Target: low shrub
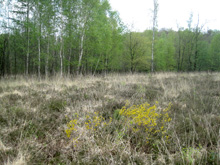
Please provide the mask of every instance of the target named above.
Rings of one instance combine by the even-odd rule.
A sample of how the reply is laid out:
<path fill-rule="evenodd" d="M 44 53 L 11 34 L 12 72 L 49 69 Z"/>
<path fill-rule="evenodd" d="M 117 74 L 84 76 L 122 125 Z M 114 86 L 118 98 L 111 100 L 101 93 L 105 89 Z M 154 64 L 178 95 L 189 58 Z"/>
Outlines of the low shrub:
<path fill-rule="evenodd" d="M 92 133 L 97 135 L 97 133 L 103 134 L 105 130 L 102 128 L 106 128 L 106 126 L 109 126 L 108 131 L 113 129 L 109 129 L 114 126 L 115 133 L 113 135 L 111 131 L 112 136 L 115 135 L 121 139 L 130 139 L 131 145 L 143 147 L 151 141 L 155 141 L 160 138 L 165 138 L 163 139 L 168 140 L 169 136 L 167 134 L 167 129 L 168 123 L 172 120 L 169 116 L 168 112 L 171 107 L 171 103 L 166 109 L 160 109 L 157 107 L 157 103 L 151 107 L 149 103 L 144 103 L 140 105 L 135 105 L 128 107 L 129 105 L 128 103 L 123 107 L 115 111 L 113 115 L 113 122 L 111 117 L 108 119 L 106 119 L 101 115 L 97 112 L 91 113 L 88 114 L 83 122 L 79 122 L 78 115 L 74 115 L 77 117 L 67 123 L 67 127 L 65 130 L 67 138 L 72 138 L 76 142 L 78 138 L 77 132 L 79 127 L 84 127 L 87 132 Z"/>
<path fill-rule="evenodd" d="M 85 121 L 80 123 L 78 119 L 78 115 L 77 112 L 74 116 L 77 118 L 70 121 L 66 124 L 67 128 L 65 129 L 66 135 L 69 139 L 70 138 L 74 139 L 72 140 L 77 142 L 78 137 L 77 132 L 77 127 L 81 127 L 86 128 L 83 130 L 86 130 L 90 132 L 91 133 L 96 133 L 97 131 L 101 131 L 101 129 L 111 124 L 112 120 L 111 116 L 108 122 L 107 122 L 104 117 L 97 112 L 93 112 L 95 113 L 89 113 L 89 115 L 86 115 L 86 117 Z"/>
<path fill-rule="evenodd" d="M 127 105 L 122 108 L 119 113 L 122 116 L 124 116 L 123 120 L 125 121 L 127 127 L 131 129 L 132 129 L 133 134 L 139 131 L 144 132 L 145 132 L 147 141 L 153 135 L 157 134 L 161 134 L 164 136 L 167 132 L 166 128 L 167 124 L 168 123 L 172 120 L 169 116 L 168 112 L 171 108 L 171 104 L 166 108 L 162 110 L 158 109 L 156 104 L 152 106 L 151 107 L 149 103 L 144 103 L 140 105 L 134 105 L 128 108 L 125 107 L 129 105 L 129 103 L 127 103 Z"/>
<path fill-rule="evenodd" d="M 147 103 L 145 103 L 138 105 L 133 105 L 129 107 L 129 103 L 128 103 L 120 110 L 119 114 L 122 116 L 121 119 L 124 124 L 125 128 L 125 132 L 126 136 L 130 139 L 131 145 L 135 146 L 135 148 L 141 148 L 145 150 L 144 148 L 150 148 L 146 146 L 153 145 L 155 141 L 156 142 L 157 139 L 164 138 L 167 142 L 169 138 L 169 137 L 167 133 L 168 123 L 172 120 L 169 116 L 169 113 L 168 113 L 171 108 L 171 103 L 167 108 L 163 109 L 159 109 L 157 106 L 158 103 L 154 104 L 156 105 L 151 106 Z M 148 143 L 151 142 L 150 144 Z"/>

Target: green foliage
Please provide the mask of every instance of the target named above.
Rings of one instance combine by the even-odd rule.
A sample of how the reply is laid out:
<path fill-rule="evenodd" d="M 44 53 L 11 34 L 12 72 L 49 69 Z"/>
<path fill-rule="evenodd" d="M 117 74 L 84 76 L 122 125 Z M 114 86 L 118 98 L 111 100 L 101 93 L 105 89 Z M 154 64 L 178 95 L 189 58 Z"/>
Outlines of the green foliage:
<path fill-rule="evenodd" d="M 213 151 L 212 151 L 208 153 L 208 158 L 207 162 L 210 164 L 217 164 L 217 162 L 220 162 L 220 157 L 217 155 L 220 153 Z"/>
<path fill-rule="evenodd" d="M 196 163 L 197 162 L 199 162 L 202 158 L 203 154 L 201 150 L 203 149 L 201 147 L 197 148 L 187 147 L 189 148 L 184 148 L 182 149 L 183 157 L 183 158 L 187 163 L 188 164 L 192 165 Z"/>
<path fill-rule="evenodd" d="M 14 3 L 8 3 L 8 6 L 4 6 L 9 13 L 3 13 L 3 24 L 8 22 L 6 14 L 13 16 L 8 28 L 6 25 L 1 26 L 0 43 L 0 76 L 21 74 L 26 73 L 33 74 L 37 74 L 39 69 L 40 74 L 46 76 L 60 72 L 67 74 L 75 74 L 79 73 L 90 74 L 114 72 L 146 72 L 150 71 L 151 62 L 152 30 L 147 30 L 143 32 L 136 32 L 128 29 L 121 21 L 118 13 L 112 10 L 108 0 L 98 0 L 90 1 L 76 0 L 72 1 L 68 0 L 39 0 L 35 1 L 31 0 L 19 0 Z M 208 30 L 207 32 L 202 31 L 202 26 L 197 25 L 193 28 L 193 15 L 191 14 L 188 21 L 188 28 L 179 28 L 177 32 L 170 29 L 159 29 L 155 31 L 155 42 L 154 51 L 155 71 L 205 71 L 209 70 L 216 71 L 220 71 L 219 46 L 219 31 Z M 13 8 L 13 11 L 9 10 Z"/>
<path fill-rule="evenodd" d="M 204 40 L 206 41 L 200 41 L 199 44 L 199 48 L 198 52 L 200 56 L 198 58 L 198 70 L 201 71 L 206 71 L 211 69 L 211 60 L 212 62 L 211 58 L 209 50 L 210 50 L 210 46 L 208 42 L 209 41 Z"/>
<path fill-rule="evenodd" d="M 129 32 L 125 34 L 125 40 L 124 61 L 126 68 L 127 69 L 131 71 L 132 73 L 136 71 L 147 70 L 148 70 L 149 62 L 147 58 L 146 51 L 147 53 L 147 46 L 146 48 L 147 43 L 146 39 L 141 33 L 133 32 Z"/>
<path fill-rule="evenodd" d="M 167 35 L 166 32 L 161 32 L 160 37 L 156 42 L 155 45 L 155 69 L 158 71 L 171 71 L 175 70 L 175 59 L 174 61 L 175 53 L 175 48 L 173 44 L 174 42 L 174 34 L 171 30 Z"/>
<path fill-rule="evenodd" d="M 116 109 L 118 110 L 115 110 L 113 115 L 113 119 L 118 120 L 120 120 L 120 116 L 121 117 L 119 113 L 120 113 L 120 109 Z"/>
<path fill-rule="evenodd" d="M 66 105 L 66 101 L 65 101 L 61 99 L 51 99 L 49 103 L 48 102 L 49 106 L 48 104 L 48 109 L 52 112 L 61 112 L 63 109 L 64 111 L 64 109 Z"/>
<path fill-rule="evenodd" d="M 218 70 L 219 72 L 220 68 L 220 46 L 219 48 L 220 42 L 220 34 L 218 34 L 214 36 L 211 42 L 211 54 L 212 66 L 212 70 Z"/>
<path fill-rule="evenodd" d="M 19 118 L 25 118 L 25 110 L 23 108 L 19 107 L 12 107 L 10 108 L 8 113 L 10 113 L 10 114 L 15 116 Z"/>

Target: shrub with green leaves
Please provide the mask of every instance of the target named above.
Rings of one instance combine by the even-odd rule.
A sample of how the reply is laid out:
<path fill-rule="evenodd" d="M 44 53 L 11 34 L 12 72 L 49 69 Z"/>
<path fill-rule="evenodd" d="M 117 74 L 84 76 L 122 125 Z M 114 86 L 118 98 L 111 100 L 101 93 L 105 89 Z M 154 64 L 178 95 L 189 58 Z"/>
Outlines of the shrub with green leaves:
<path fill-rule="evenodd" d="M 202 147 L 200 146 L 201 147 L 192 148 L 194 147 L 183 148 L 182 150 L 183 156 L 182 154 L 183 159 L 188 163 L 186 164 L 195 164 L 196 161 L 200 161 L 202 157 L 203 153 L 202 152 Z"/>

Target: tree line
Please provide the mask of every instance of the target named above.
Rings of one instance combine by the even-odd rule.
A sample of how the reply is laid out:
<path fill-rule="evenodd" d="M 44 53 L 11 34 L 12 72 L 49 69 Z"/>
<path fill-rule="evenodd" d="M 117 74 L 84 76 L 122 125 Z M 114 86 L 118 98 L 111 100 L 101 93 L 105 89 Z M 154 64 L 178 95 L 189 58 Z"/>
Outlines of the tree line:
<path fill-rule="evenodd" d="M 0 37 L 0 76 L 24 74 L 28 75 L 33 74 L 42 77 L 47 77 L 59 73 L 60 75 L 95 74 L 114 72 L 151 72 L 151 61 L 152 52 L 154 52 L 154 71 L 220 71 L 220 31 L 216 30 L 212 30 L 204 31 L 198 20 L 196 25 L 192 26 L 192 15 L 190 16 L 187 28 L 178 28 L 178 32 L 171 29 L 160 29 L 146 30 L 143 32 L 135 32 L 126 27 L 121 21 L 118 13 L 112 10 L 108 0 L 33 0 L 1 0 Z M 152 48 L 152 42 L 154 42 L 153 51 Z M 154 34 L 154 40 L 151 39 Z"/>

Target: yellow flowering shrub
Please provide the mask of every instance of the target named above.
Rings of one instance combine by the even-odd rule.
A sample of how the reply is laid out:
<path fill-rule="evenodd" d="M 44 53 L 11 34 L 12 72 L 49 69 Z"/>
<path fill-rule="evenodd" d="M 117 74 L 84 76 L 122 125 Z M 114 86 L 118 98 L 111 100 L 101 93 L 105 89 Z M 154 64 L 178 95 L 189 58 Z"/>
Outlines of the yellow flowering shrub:
<path fill-rule="evenodd" d="M 106 126 L 112 123 L 112 117 L 107 123 L 106 120 L 97 112 L 92 113 L 94 114 L 89 113 L 86 117 L 86 118 L 85 122 L 81 123 L 78 123 L 78 120 L 76 119 L 70 121 L 66 124 L 67 128 L 65 129 L 66 135 L 69 139 L 70 138 L 73 136 L 73 140 L 77 141 L 76 140 L 77 126 L 84 127 L 88 130 L 92 130 L 89 132 L 94 132 L 98 130 L 98 129 Z M 78 119 L 78 114 L 76 114 L 75 115 Z"/>
<path fill-rule="evenodd" d="M 66 135 L 69 139 L 70 138 L 72 133 L 77 131 L 76 127 L 77 125 L 77 120 L 75 119 L 73 120 L 71 120 L 71 121 L 67 123 L 67 129 L 65 129 Z M 76 140 L 78 138 L 74 137 L 73 136 L 73 140 Z"/>
<path fill-rule="evenodd" d="M 163 138 L 166 134 L 166 129 L 167 123 L 168 123 L 172 120 L 169 116 L 168 112 L 171 108 L 171 104 L 166 108 L 160 111 L 157 107 L 158 101 L 155 105 L 151 106 L 147 103 L 144 103 L 140 105 L 134 105 L 128 108 L 126 108 L 129 104 L 130 103 L 126 103 L 126 104 L 119 112 L 120 115 L 123 116 L 127 127 L 134 133 L 140 132 L 144 133 L 145 137 L 147 140 L 153 136 L 154 135 L 162 135 Z M 168 136 L 165 137 L 168 138 Z"/>
<path fill-rule="evenodd" d="M 87 130 L 91 130 L 95 131 L 100 127 L 106 126 L 110 124 L 112 122 L 112 118 L 109 119 L 111 120 L 107 123 L 104 118 L 100 115 L 99 114 L 98 112 L 94 112 L 94 114 L 88 115 L 86 116 L 86 120 L 85 125 Z"/>
<path fill-rule="evenodd" d="M 77 143 L 79 138 L 77 137 L 78 135 L 77 129 L 80 127 L 86 129 L 81 129 L 90 134 L 100 135 L 96 133 L 102 132 L 107 130 L 102 128 L 106 128 L 110 130 L 113 128 L 116 129 L 121 134 L 118 136 L 123 135 L 122 139 L 128 137 L 133 141 L 131 142 L 135 144 L 144 144 L 141 142 L 146 142 L 148 143 L 151 139 L 155 140 L 155 137 L 166 137 L 168 140 L 167 131 L 167 125 L 172 119 L 170 118 L 168 113 L 171 107 L 171 103 L 167 108 L 163 109 L 159 109 L 157 106 L 158 103 L 152 106 L 147 103 L 145 103 L 138 105 L 129 106 L 128 102 L 122 109 L 116 111 L 119 117 L 115 118 L 114 122 L 112 124 L 112 119 L 111 117 L 107 120 L 101 115 L 97 112 L 89 113 L 85 116 L 84 120 L 78 120 L 78 114 L 74 116 L 77 118 L 72 120 L 67 123 L 65 131 L 68 138 L 72 138 Z M 105 127 L 109 125 L 111 127 Z"/>

